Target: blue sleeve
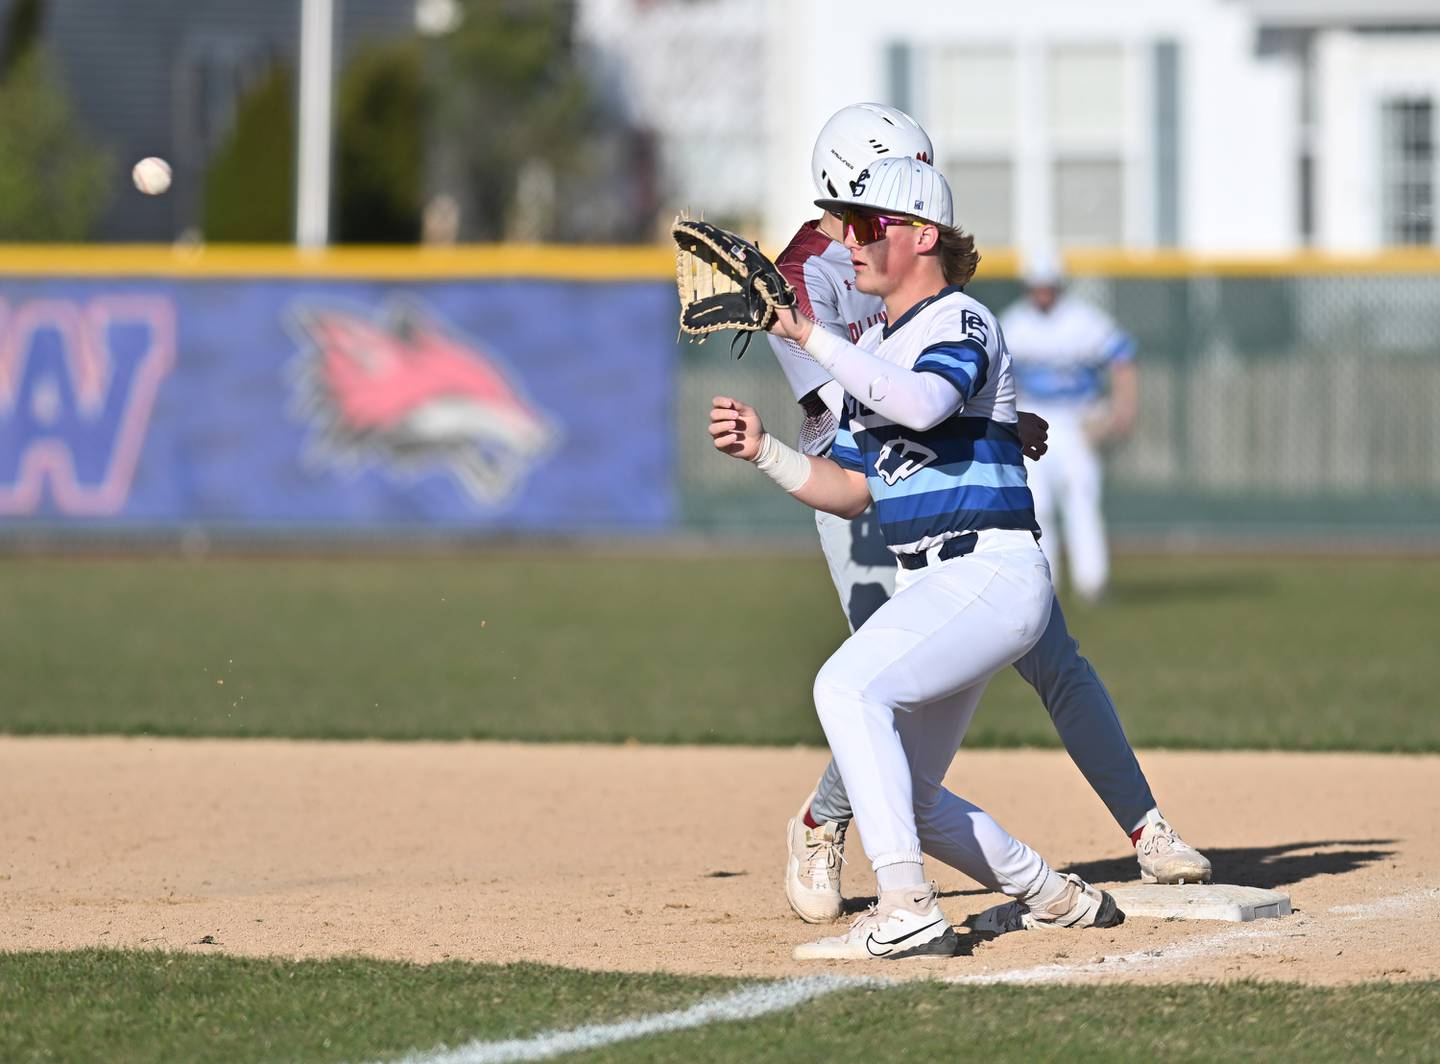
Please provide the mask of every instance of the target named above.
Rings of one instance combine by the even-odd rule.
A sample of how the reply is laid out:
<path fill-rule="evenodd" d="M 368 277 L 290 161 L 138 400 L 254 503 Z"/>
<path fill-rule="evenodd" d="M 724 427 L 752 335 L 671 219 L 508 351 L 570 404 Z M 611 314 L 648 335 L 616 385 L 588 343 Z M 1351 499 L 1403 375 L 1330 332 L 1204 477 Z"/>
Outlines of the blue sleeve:
<path fill-rule="evenodd" d="M 924 350 L 914 364 L 913 371 L 935 373 L 953 385 L 965 400 L 969 400 L 984 388 L 988 378 L 990 358 L 984 346 L 973 338 L 959 341 L 946 341 L 932 345 Z"/>
<path fill-rule="evenodd" d="M 1125 331 L 1117 328 L 1110 336 L 1102 349 L 1102 359 L 1108 363 L 1124 363 L 1133 361 L 1137 347 L 1132 337 Z"/>
<path fill-rule="evenodd" d="M 828 456 L 843 468 L 857 472 L 864 472 L 862 457 L 855 439 L 850 420 L 850 405 L 847 395 L 838 423 L 836 436 Z"/>

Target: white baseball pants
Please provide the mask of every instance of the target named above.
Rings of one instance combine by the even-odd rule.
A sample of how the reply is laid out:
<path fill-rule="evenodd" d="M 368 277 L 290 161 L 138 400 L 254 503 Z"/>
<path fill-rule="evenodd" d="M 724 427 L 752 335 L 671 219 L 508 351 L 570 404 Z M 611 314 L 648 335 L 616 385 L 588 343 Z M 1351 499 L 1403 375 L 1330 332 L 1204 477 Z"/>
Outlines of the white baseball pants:
<path fill-rule="evenodd" d="M 1043 534 L 1041 544 L 1050 563 L 1053 582 L 1058 587 L 1061 580 L 1061 545 L 1070 567 L 1070 581 L 1077 595 L 1094 600 L 1104 592 L 1108 579 L 1108 553 L 1102 509 L 1103 466 L 1095 448 L 1086 437 L 1079 417 L 1053 416 L 1050 421 L 1048 454 L 1038 462 L 1026 459 L 1027 479 L 1034 499 L 1035 513 Z"/>
<path fill-rule="evenodd" d="M 1069 631 L 1059 602 L 1052 602 L 1049 621 L 1039 641 L 1013 666 L 1037 692 L 1070 756 L 1123 831 L 1130 834 L 1157 802 L 1131 748 L 1110 695 Z M 891 553 L 885 548 L 872 510 L 853 522 L 817 511 L 816 525 L 829 570 L 853 633 L 894 593 L 898 568 Z M 818 784 L 810 810 L 816 820 L 849 824 L 853 814 L 839 770 L 831 759 Z"/>
<path fill-rule="evenodd" d="M 896 594 L 835 652 L 816 677 L 815 698 L 820 721 L 843 778 L 872 867 L 922 860 L 923 849 L 987 886 L 1017 897 L 1033 894 L 1050 870 L 1037 853 L 1011 836 L 983 811 L 943 788 L 943 779 L 991 676 L 1027 652 L 1045 630 L 1053 594 L 1046 560 L 1028 532 L 986 531 L 970 555 L 898 574 Z"/>

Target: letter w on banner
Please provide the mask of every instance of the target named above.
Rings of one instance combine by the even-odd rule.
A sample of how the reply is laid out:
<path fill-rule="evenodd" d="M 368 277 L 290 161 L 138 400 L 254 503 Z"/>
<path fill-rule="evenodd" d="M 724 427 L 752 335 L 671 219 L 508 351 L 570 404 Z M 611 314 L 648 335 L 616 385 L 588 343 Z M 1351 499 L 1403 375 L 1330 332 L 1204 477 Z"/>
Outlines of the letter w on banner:
<path fill-rule="evenodd" d="M 45 511 L 46 488 L 59 515 L 103 515 L 117 513 L 125 506 L 159 387 L 175 362 L 175 308 L 169 298 L 145 296 L 106 296 L 86 300 L 36 299 L 8 305 L 0 299 L 0 514 L 36 515 Z"/>

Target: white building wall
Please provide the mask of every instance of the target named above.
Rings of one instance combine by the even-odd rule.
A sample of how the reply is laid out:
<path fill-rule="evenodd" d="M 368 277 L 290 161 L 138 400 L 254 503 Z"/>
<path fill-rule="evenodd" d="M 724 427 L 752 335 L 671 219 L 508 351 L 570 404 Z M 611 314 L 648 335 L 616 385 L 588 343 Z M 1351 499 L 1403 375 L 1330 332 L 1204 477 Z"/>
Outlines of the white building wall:
<path fill-rule="evenodd" d="M 1380 120 L 1383 102 L 1390 96 L 1429 96 L 1440 111 L 1440 44 L 1435 36 L 1366 34 L 1334 30 L 1321 34 L 1316 44 L 1317 120 L 1317 244 L 1330 250 L 1360 252 L 1374 250 L 1382 246 L 1382 154 Z"/>
<path fill-rule="evenodd" d="M 827 117 L 845 104 L 872 99 L 906 106 L 932 131 L 940 157 L 984 167 L 988 152 L 1012 165 L 1003 241 L 1019 248 L 1047 244 L 1055 230 L 1057 159 L 1117 163 L 1124 173 L 1121 218 L 1113 243 L 1145 250 L 1157 241 L 1156 44 L 1174 41 L 1179 54 L 1178 247 L 1201 253 L 1285 253 L 1302 247 L 1300 169 L 1304 73 L 1293 53 L 1259 56 L 1260 18 L 1278 5 L 1294 27 L 1298 5 L 1273 0 L 1013 0 L 985 7 L 931 0 L 660 0 L 581 0 L 580 35 L 606 57 L 637 121 L 655 130 L 661 147 L 663 193 L 671 208 L 686 207 L 750 223 L 772 249 L 815 213 L 809 161 L 813 138 Z M 1396 91 L 1440 92 L 1440 36 L 1321 31 L 1312 54 L 1315 243 L 1322 248 L 1363 251 L 1380 240 L 1378 101 Z M 1124 55 L 1124 123 L 1087 141 L 1085 131 L 1052 129 L 1050 84 L 1057 50 L 1117 49 Z M 1003 89 L 1018 120 L 1005 131 L 983 120 L 947 143 L 941 129 L 967 130 L 963 102 L 942 94 L 939 54 L 943 48 L 980 48 L 1013 84 Z M 908 99 L 893 92 L 887 53 L 900 44 L 913 56 Z M 1002 89 L 980 81 L 967 87 L 981 109 Z M 1363 10 L 1376 12 L 1402 0 L 1355 0 Z"/>
<path fill-rule="evenodd" d="M 785 0 L 767 5 L 769 51 L 766 78 L 766 137 L 763 144 L 765 181 L 761 194 L 762 238 L 769 247 L 783 247 L 801 221 L 817 216 L 813 201 L 817 195 L 811 177 L 811 154 L 816 134 L 834 112 L 847 104 L 865 101 L 890 102 L 887 84 L 883 34 L 848 33 L 844 19 L 853 16 L 846 4 L 811 0 Z M 872 5 L 859 25 L 873 25 L 876 12 Z M 925 6 L 912 3 L 887 6 L 888 11 Z"/>
<path fill-rule="evenodd" d="M 1299 244 L 1298 157 L 1300 72 L 1284 60 L 1255 58 L 1256 27 L 1245 7 L 1226 0 L 1179 0 L 1161 5 L 1143 0 L 1111 0 L 1081 5 L 1063 0 L 1019 0 L 986 9 L 982 20 L 969 5 L 900 1 L 885 4 L 882 17 L 872 0 L 792 0 L 770 6 L 770 40 L 795 42 L 793 49 L 772 50 L 766 88 L 774 104 L 763 214 L 765 235 L 772 241 L 789 235 L 795 221 L 813 213 L 808 172 L 810 139 L 830 113 L 847 103 L 870 98 L 890 103 L 886 49 L 897 42 L 910 46 L 918 66 L 911 112 L 935 132 L 925 95 L 933 91 L 923 56 L 936 45 L 963 44 L 1010 48 L 1018 74 L 1017 100 L 1020 122 L 1009 152 L 1015 163 L 1013 242 L 1020 247 L 1049 244 L 1053 230 L 1053 164 L 1060 149 L 1046 130 L 1048 57 L 1055 48 L 1088 44 L 1119 46 L 1125 55 L 1126 115 L 1118 151 L 1125 171 L 1122 244 L 1145 249 L 1155 243 L 1154 45 L 1172 39 L 1180 47 L 1180 245 L 1199 251 L 1287 251 Z M 834 58 L 823 60 L 826 42 L 833 42 Z M 948 149 L 937 136 L 937 151 L 943 161 Z"/>
<path fill-rule="evenodd" d="M 1355 94 L 1358 82 L 1362 81 L 1359 39 L 1351 32 L 1331 31 L 1320 35 L 1315 48 L 1316 79 L 1316 243 L 1323 248 L 1342 251 L 1361 251 L 1379 246 L 1379 229 L 1372 221 L 1378 202 L 1375 168 L 1362 156 L 1373 132 L 1363 105 Z"/>
<path fill-rule="evenodd" d="M 1254 53 L 1256 28 L 1242 7 L 1221 3 L 1204 12 L 1195 11 L 1183 27 L 1181 191 L 1181 246 L 1200 253 L 1286 252 L 1300 247 L 1299 160 L 1301 70 L 1285 59 L 1256 59 Z"/>
<path fill-rule="evenodd" d="M 1184 3 L 1172 6 L 1174 36 L 1181 48 L 1179 201 L 1180 207 L 1179 246 L 1200 253 L 1291 251 L 1301 245 L 1299 151 L 1302 72 L 1291 59 L 1257 57 L 1258 27 L 1246 6 L 1222 2 Z"/>

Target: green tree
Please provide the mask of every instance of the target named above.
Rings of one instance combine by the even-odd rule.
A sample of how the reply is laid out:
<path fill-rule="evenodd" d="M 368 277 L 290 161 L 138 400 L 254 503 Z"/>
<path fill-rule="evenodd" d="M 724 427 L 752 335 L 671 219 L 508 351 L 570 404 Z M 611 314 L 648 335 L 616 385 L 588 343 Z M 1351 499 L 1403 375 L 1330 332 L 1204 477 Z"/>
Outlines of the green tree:
<path fill-rule="evenodd" d="M 583 176 L 586 154 L 584 146 L 598 124 L 590 86 L 575 60 L 573 39 L 574 4 L 569 0 L 468 0 L 460 27 L 446 38 L 434 70 L 443 91 L 435 133 L 460 159 L 461 200 L 468 206 L 464 229 L 467 239 L 502 239 L 516 210 L 517 189 L 523 172 L 540 169 L 554 175 L 558 187 Z M 559 218 L 552 214 L 548 237 L 558 236 Z"/>
<path fill-rule="evenodd" d="M 7 49 L 0 77 L 0 240 L 25 241 L 79 241 L 85 239 L 105 206 L 110 189 L 111 160 L 106 152 L 98 147 L 76 119 L 66 97 L 37 44 L 32 43 L 18 52 Z"/>
<path fill-rule="evenodd" d="M 277 65 L 261 78 L 240 102 L 232 128 L 210 162 L 206 175 L 202 229 L 208 241 L 259 242 L 290 242 L 293 238 L 295 221 L 296 131 L 294 76 L 287 66 Z"/>
<path fill-rule="evenodd" d="M 44 0 L 14 0 L 7 15 L 3 32 L 0 36 L 0 79 L 4 79 L 23 56 L 38 44 L 44 19 Z"/>
<path fill-rule="evenodd" d="M 367 49 L 348 63 L 337 92 L 334 181 L 333 238 L 338 242 L 367 243 L 414 242 L 419 236 L 424 133 L 421 77 L 417 42 L 407 41 Z M 207 167 L 203 228 L 207 241 L 287 242 L 293 239 L 295 214 L 296 154 L 295 77 L 288 66 L 277 65 L 242 98 L 232 127 Z"/>
<path fill-rule="evenodd" d="M 348 60 L 337 86 L 332 231 L 337 243 L 409 242 L 418 239 L 427 178 L 462 202 L 465 239 L 499 240 L 521 227 L 529 236 L 571 237 L 564 212 L 534 201 L 537 187 L 546 201 L 588 203 L 569 194 L 592 171 L 594 152 L 587 150 L 599 124 L 588 81 L 576 65 L 571 32 L 574 15 L 572 0 L 468 0 L 460 27 L 438 40 L 412 39 L 367 47 Z M 296 162 L 294 77 L 289 68 L 278 67 L 242 100 L 232 131 L 214 157 L 207 172 L 204 233 L 207 240 L 290 240 L 293 236 Z"/>
<path fill-rule="evenodd" d="M 337 96 L 334 230 L 336 241 L 350 243 L 416 242 L 420 234 L 426 105 L 419 42 L 411 40 L 364 50 L 346 65 Z"/>

